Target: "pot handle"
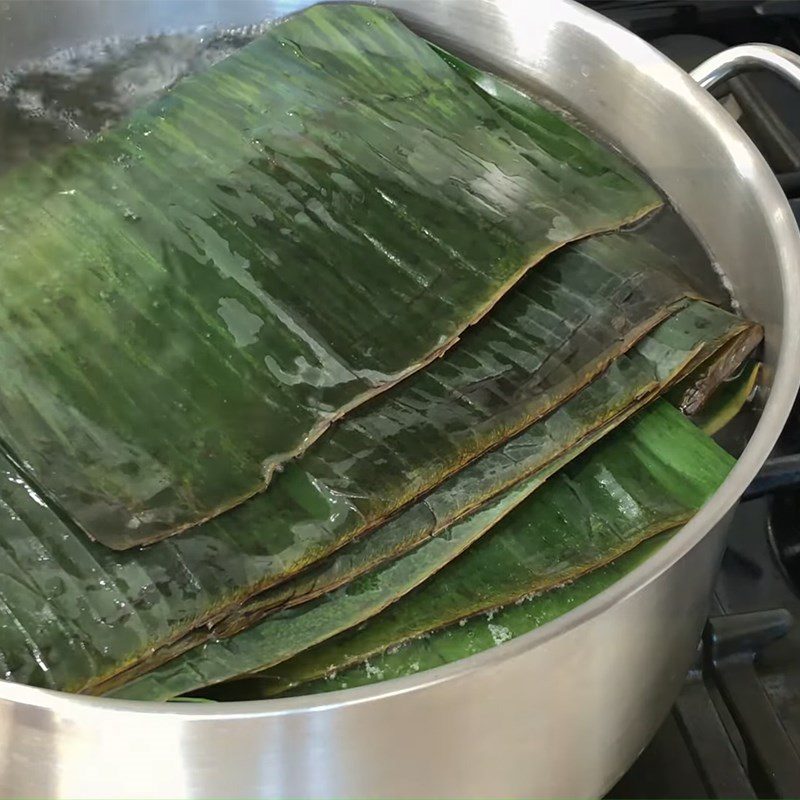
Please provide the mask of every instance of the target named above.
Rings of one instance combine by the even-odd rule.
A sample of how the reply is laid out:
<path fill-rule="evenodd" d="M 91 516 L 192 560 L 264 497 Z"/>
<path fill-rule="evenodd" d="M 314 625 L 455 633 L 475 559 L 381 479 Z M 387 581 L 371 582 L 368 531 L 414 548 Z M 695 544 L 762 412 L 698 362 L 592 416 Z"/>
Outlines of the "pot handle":
<path fill-rule="evenodd" d="M 767 44 L 746 44 L 732 47 L 711 57 L 690 72 L 691 77 L 704 89 L 709 90 L 721 82 L 740 73 L 754 69 L 766 69 L 780 75 L 800 91 L 800 56 L 785 48 Z"/>
<path fill-rule="evenodd" d="M 720 83 L 740 73 L 754 69 L 767 69 L 781 76 L 800 91 L 800 56 L 784 48 L 767 44 L 747 44 L 730 48 L 711 57 L 690 72 L 691 77 L 704 89 L 710 90 Z M 754 499 L 777 489 L 797 486 L 800 482 L 800 454 L 786 457 L 776 457 L 768 460 L 743 495 L 743 500 Z"/>

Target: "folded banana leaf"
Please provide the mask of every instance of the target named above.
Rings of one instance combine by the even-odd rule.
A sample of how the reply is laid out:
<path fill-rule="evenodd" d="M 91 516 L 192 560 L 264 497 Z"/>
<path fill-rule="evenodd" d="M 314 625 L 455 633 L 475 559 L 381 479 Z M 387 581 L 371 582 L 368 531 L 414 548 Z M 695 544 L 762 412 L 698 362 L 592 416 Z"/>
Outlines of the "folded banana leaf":
<path fill-rule="evenodd" d="M 93 688 L 98 691 L 130 699 L 166 700 L 189 691 L 226 680 L 248 671 L 254 671 L 286 659 L 378 612 L 425 580 L 436 569 L 454 559 L 528 495 L 531 489 L 523 482 L 406 555 L 356 579 L 327 596 L 295 608 L 277 612 L 250 629 L 230 638 L 213 641 L 195 648 L 114 691 L 117 679 Z M 545 468 L 548 474 L 554 473 L 561 464 Z"/>
<path fill-rule="evenodd" d="M 275 584 L 380 524 L 386 517 L 488 449 L 548 413 L 590 381 L 611 361 L 687 300 L 682 283 L 672 278 L 672 260 L 648 244 L 645 230 L 584 241 L 552 256 L 496 307 L 487 323 L 470 329 L 456 348 L 387 394 L 352 413 L 301 458 L 287 465 L 266 493 L 193 531 L 136 552 L 115 554 L 77 534 L 57 515 L 30 498 L 42 496 L 8 463 L 3 469 L 9 477 L 2 486 L 7 510 L 0 506 L 0 544 L 7 556 L 5 568 L 0 563 L 0 601 L 7 609 L 0 622 L 0 653 L 8 654 L 10 675 L 20 682 L 78 691 L 89 690 L 186 636 L 190 631 L 223 618 L 246 598 Z M 18 629 L 28 630 L 28 638 L 19 639 Z"/>
<path fill-rule="evenodd" d="M 505 121 L 480 92 L 386 11 L 353 6 L 324 6 L 290 18 L 223 62 L 186 81 L 120 129 L 6 176 L 0 185 L 0 273 L 7 288 L 1 311 L 0 437 L 33 482 L 92 537 L 115 549 L 150 542 L 208 519 L 264 488 L 276 468 L 308 447 L 338 416 L 438 357 L 533 264 L 564 242 L 633 221 L 661 204 L 657 194 L 626 163 L 554 114 L 542 109 L 541 136 Z M 564 143 L 553 148 L 553 131 Z"/>
<path fill-rule="evenodd" d="M 717 390 L 699 412 L 692 416 L 693 421 L 708 435 L 715 435 L 734 419 L 748 400 L 754 393 L 762 366 L 760 362 L 751 359 L 743 365 L 739 372 L 722 382 Z"/>
<path fill-rule="evenodd" d="M 732 325 L 730 314 L 695 300 L 638 343 L 628 354 L 619 357 L 604 373 L 547 417 L 446 480 L 423 499 L 406 508 L 369 535 L 361 537 L 297 576 L 250 599 L 207 632 L 194 633 L 194 639 L 229 636 L 251 625 L 270 610 L 294 606 L 334 589 L 377 566 L 404 554 L 498 494 L 557 461 L 562 466 L 631 415 L 714 351 L 725 347 L 733 339 L 751 339 L 752 327 L 743 321 Z"/>
<path fill-rule="evenodd" d="M 211 639 L 231 636 L 250 627 L 275 609 L 293 607 L 323 595 L 413 550 L 419 545 L 442 532 L 505 489 L 528 477 L 527 493 L 632 413 L 644 402 L 643 398 L 657 392 L 656 367 L 644 357 L 624 355 L 592 384 L 553 413 L 558 418 L 538 435 L 529 437 L 522 434 L 512 443 L 473 462 L 433 491 L 430 495 L 399 513 L 384 525 L 352 542 L 298 575 L 250 598 L 216 623 L 193 629 L 182 638 L 155 651 L 152 655 L 92 689 L 101 692 L 126 683 L 184 652 Z M 603 387 L 584 396 L 597 383 Z M 681 350 L 682 364 L 689 356 Z M 633 404 L 624 408 L 622 398 Z M 603 421 L 595 422 L 599 412 Z M 555 430 L 561 438 L 553 438 Z"/>
<path fill-rule="evenodd" d="M 478 459 L 378 529 L 350 544 L 300 575 L 248 600 L 213 625 L 195 627 L 182 637 L 163 646 L 92 688 L 93 692 L 108 691 L 127 682 L 207 640 L 237 633 L 252 625 L 273 609 L 298 605 L 335 588 L 407 552 L 442 531 L 450 531 L 455 523 L 477 507 L 526 478 L 525 493 L 533 491 L 543 480 L 637 410 L 694 365 L 707 359 L 709 353 L 724 347 L 733 338 L 750 335 L 752 326 L 724 311 L 695 300 L 640 342 L 629 355 L 622 356 L 591 384 L 547 417 L 498 449 Z M 295 643 L 305 635 L 318 636 L 317 616 L 295 622 Z M 369 601 L 351 604 L 353 614 L 363 614 L 370 609 Z M 345 609 L 340 613 L 340 624 L 344 626 L 348 617 Z M 440 550 L 442 559 L 451 551 Z"/>
<path fill-rule="evenodd" d="M 305 652 L 263 674 L 267 693 L 317 679 L 400 644 L 473 615 L 506 606 L 569 581 L 615 559 L 649 537 L 685 523 L 720 485 L 736 461 L 668 403 L 660 399 L 553 477 L 476 544 L 416 590 L 360 626 Z M 496 638 L 511 638 L 498 620 Z"/>
<path fill-rule="evenodd" d="M 698 368 L 691 378 L 680 384 L 674 389 L 675 403 L 686 415 L 695 416 L 703 410 L 711 397 L 715 396 L 721 383 L 735 373 L 743 363 L 744 359 L 754 348 L 753 344 L 741 341 L 731 342 L 724 351 L 719 353 L 706 364 Z"/>
<path fill-rule="evenodd" d="M 91 688 L 92 693 L 108 692 L 207 640 L 233 635 L 253 625 L 275 608 L 288 608 L 309 601 L 407 552 L 441 532 L 451 535 L 460 519 L 506 489 L 525 483 L 511 499 L 514 505 L 551 475 L 699 363 L 705 363 L 713 351 L 726 351 L 729 341 L 752 337 L 753 326 L 720 309 L 695 300 L 641 341 L 630 355 L 621 357 L 600 377 L 555 412 L 497 450 L 473 462 L 420 501 L 412 505 L 382 526 L 304 573 L 246 601 L 216 623 L 197 627 Z M 348 602 L 349 590 L 341 590 L 337 624 L 343 629 L 354 616 L 369 614 L 375 603 L 395 591 L 389 578 L 375 595 Z M 328 631 L 324 621 L 334 613 L 327 610 L 293 621 L 290 647 Z M 439 568 L 455 551 L 438 548 L 420 570 Z M 486 528 L 476 529 L 466 522 L 467 536 L 480 535 Z M 257 643 L 269 635 L 268 629 L 252 639 Z M 498 503 L 498 514 L 505 513 L 508 503 Z M 242 658 L 252 657 L 252 649 L 245 646 Z M 256 643 L 259 659 L 264 649 Z M 288 646 L 278 640 L 277 648 Z M 330 595 L 324 602 L 334 602 Z"/>
<path fill-rule="evenodd" d="M 326 650 L 336 646 L 332 640 L 262 673 L 206 689 L 204 695 L 226 700 L 257 699 L 286 694 L 307 694 L 364 685 L 425 670 L 466 657 L 521 635 L 550 621 L 602 591 L 646 559 L 663 541 L 666 534 L 644 543 L 611 564 L 593 571 L 571 583 L 477 617 L 461 619 L 457 624 L 429 632 L 398 645 L 393 645 L 339 671 L 334 663 L 324 666 L 325 659 L 333 655 Z M 760 370 L 760 363 L 751 361 L 743 366 L 739 374 L 725 381 L 693 421 L 709 437 L 720 431 L 742 410 L 752 393 Z M 375 625 L 377 620 L 369 620 L 364 627 Z M 349 642 L 349 633 L 340 638 Z M 323 677 L 319 677 L 324 669 L 328 670 Z"/>
<path fill-rule="evenodd" d="M 484 614 L 474 616 L 391 647 L 337 671 L 326 665 L 324 676 L 308 679 L 307 675 L 320 673 L 311 666 L 307 674 L 300 663 L 300 657 L 259 675 L 210 688 L 204 692 L 210 698 L 229 701 L 262 699 L 277 696 L 304 695 L 356 687 L 417 673 L 453 662 L 484 651 L 529 632 L 559 617 L 605 590 L 643 563 L 672 535 L 668 532 L 645 541 L 617 559 L 578 578 L 573 582 Z"/>
<path fill-rule="evenodd" d="M 545 469 L 546 484 L 538 477 L 523 481 L 408 554 L 319 599 L 275 614 L 236 636 L 203 644 L 110 694 L 131 699 L 167 699 L 282 662 L 374 616 L 376 622 L 343 637 L 388 646 L 482 610 L 488 610 L 567 581 L 617 557 L 650 536 L 685 522 L 721 483 L 734 460 L 665 401 L 660 401 L 611 433 L 571 465 L 553 475 L 561 465 L 556 462 Z M 324 664 L 342 664 L 325 649 Z M 433 575 L 417 593 L 408 593 Z M 340 647 L 340 638 L 322 648 Z"/>

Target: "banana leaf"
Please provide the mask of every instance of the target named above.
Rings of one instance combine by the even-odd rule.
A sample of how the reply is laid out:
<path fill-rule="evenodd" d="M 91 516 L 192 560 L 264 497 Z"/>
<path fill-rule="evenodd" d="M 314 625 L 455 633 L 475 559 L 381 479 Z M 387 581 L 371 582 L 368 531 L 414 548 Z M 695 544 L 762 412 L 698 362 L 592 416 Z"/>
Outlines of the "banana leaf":
<path fill-rule="evenodd" d="M 288 608 L 317 597 L 405 553 L 443 531 L 450 531 L 456 522 L 487 501 L 526 478 L 525 493 L 533 491 L 546 477 L 608 432 L 679 377 L 734 337 L 749 336 L 752 326 L 713 306 L 695 300 L 639 343 L 631 353 L 615 361 L 606 372 L 553 413 L 495 451 L 475 461 L 441 485 L 421 501 L 411 505 L 380 528 L 346 546 L 326 560 L 292 579 L 251 598 L 214 624 L 196 627 L 184 636 L 157 649 L 134 664 L 91 688 L 93 692 L 107 691 L 125 683 L 209 639 L 231 635 L 251 626 L 275 608 Z M 306 634 L 306 620 L 295 623 L 298 637 Z M 354 603 L 352 613 L 363 614 L 370 607 Z M 314 616 L 311 620 L 310 635 L 319 635 Z M 341 612 L 340 625 L 347 621 L 347 613 Z"/>
<path fill-rule="evenodd" d="M 558 124 L 552 122 L 553 113 L 545 101 L 532 103 L 530 97 L 519 89 L 494 75 L 481 70 L 433 44 L 429 43 L 429 47 L 444 61 L 466 80 L 479 89 L 489 104 L 498 115 L 515 127 L 535 136 L 544 150 L 551 155 L 560 159 L 566 158 L 576 164 L 580 164 L 582 169 L 593 170 L 593 164 L 582 155 L 580 147 L 575 147 L 575 143 L 563 140 Z"/>
<path fill-rule="evenodd" d="M 696 301 L 661 325 L 627 354 L 619 357 L 604 373 L 547 417 L 446 480 L 422 500 L 406 508 L 368 536 L 361 537 L 299 575 L 252 598 L 207 632 L 193 636 L 193 641 L 210 636 L 226 637 L 245 629 L 273 609 L 291 607 L 335 589 L 377 566 L 404 554 L 498 494 L 555 462 L 562 466 L 663 391 L 669 385 L 731 339 L 750 338 L 753 329 L 744 323 L 731 327 L 728 313 Z M 696 331 L 703 330 L 702 345 Z"/>
<path fill-rule="evenodd" d="M 525 132 L 535 136 L 542 148 L 556 157 L 567 157 L 575 163 L 581 158 L 579 150 L 564 140 L 559 129 L 552 124 L 551 105 L 544 98 L 532 103 L 529 95 L 496 76 L 478 69 L 435 45 L 428 45 L 458 73 L 477 87 L 494 110 L 510 124 Z M 666 206 L 654 219 L 648 220 L 648 241 L 657 248 L 673 252 L 680 252 L 681 256 L 675 267 L 694 291 L 708 301 L 726 307 L 730 307 L 730 295 L 722 285 L 714 270 L 710 269 L 706 253 L 679 215 Z M 591 169 L 591 165 L 585 162 L 582 168 Z M 568 113 L 563 110 L 558 110 L 561 117 Z"/>
<path fill-rule="evenodd" d="M 372 654 L 363 660 L 337 670 L 332 663 L 321 668 L 309 663 L 308 672 L 304 670 L 301 660 L 305 654 L 265 672 L 205 689 L 202 698 L 229 701 L 264 699 L 277 696 L 305 695 L 357 687 L 421 672 L 479 653 L 529 632 L 557 618 L 602 592 L 644 562 L 670 538 L 671 531 L 648 539 L 610 563 L 581 576 L 572 582 L 486 613 L 467 618 Z M 180 699 L 202 699 L 197 697 L 184 697 Z"/>
<path fill-rule="evenodd" d="M 49 161 L 20 168 L 0 182 L 0 273 L 8 288 L 1 311 L 0 437 L 29 479 L 91 537 L 117 549 L 153 541 L 213 517 L 264 488 L 278 466 L 305 450 L 339 416 L 438 357 L 534 263 L 567 241 L 634 221 L 661 204 L 656 192 L 617 156 L 586 137 L 557 115 L 542 109 L 542 146 L 534 133 L 506 122 L 474 87 L 386 11 L 355 6 L 322 6 L 288 19 L 218 65 L 181 83 L 170 93 L 97 141 L 66 149 Z M 554 130 L 564 144 L 553 147 Z"/>
<path fill-rule="evenodd" d="M 581 242 L 552 256 L 496 307 L 487 323 L 470 329 L 455 349 L 390 392 L 355 411 L 298 460 L 289 463 L 264 494 L 195 530 L 136 552 L 114 553 L 76 533 L 58 514 L 38 504 L 42 496 L 9 461 L 2 469 L 8 477 L 0 487 L 0 543 L 7 560 L 0 571 L 0 652 L 9 659 L 9 675 L 20 682 L 83 692 L 144 661 L 152 663 L 157 651 L 222 618 L 250 596 L 274 585 L 375 527 L 410 500 L 433 487 L 486 450 L 547 414 L 594 378 L 610 362 L 686 301 L 684 287 L 671 276 L 673 260 L 647 244 L 646 228 L 637 233 L 615 234 Z M 742 321 L 730 316 L 731 331 L 741 331 Z"/>
<path fill-rule="evenodd" d="M 415 591 L 360 626 L 305 652 L 263 674 L 267 694 L 316 679 L 351 665 L 362 663 L 373 655 L 476 614 L 494 610 L 558 586 L 613 560 L 653 535 L 686 522 L 723 481 L 735 461 L 667 402 L 661 399 L 560 472 L 472 548 Z M 496 639 L 511 638 L 500 622 L 492 620 Z"/>
<path fill-rule="evenodd" d="M 550 465 L 548 482 L 524 481 L 408 554 L 315 601 L 270 616 L 252 628 L 230 638 L 213 641 L 192 650 L 110 694 L 131 699 L 166 699 L 287 661 L 292 656 L 322 659 L 324 666 L 348 664 L 337 656 L 343 646 L 363 656 L 384 648 L 469 615 L 494 608 L 568 581 L 616 558 L 646 538 L 684 523 L 717 488 L 735 461 L 667 402 L 658 401 L 602 440 L 572 464 L 553 474 L 560 464 Z M 312 650 L 308 649 L 373 617 L 374 621 L 339 638 Z"/>
<path fill-rule="evenodd" d="M 753 350 L 757 342 L 741 340 L 731 341 L 724 350 L 717 354 L 673 390 L 674 402 L 688 416 L 697 416 L 706 406 L 711 398 L 715 396 L 722 383 L 739 370 L 744 360 Z"/>
<path fill-rule="evenodd" d="M 250 629 L 230 638 L 217 640 L 198 646 L 155 670 L 116 689 L 119 678 L 93 688 L 101 692 L 130 699 L 166 699 L 237 676 L 243 672 L 257 670 L 284 659 L 337 633 L 384 608 L 395 599 L 419 585 L 435 568 L 451 561 L 518 504 L 531 490 L 523 483 L 476 511 L 438 536 L 432 538 L 408 554 L 356 579 L 327 596 L 295 608 L 277 612 Z M 561 464 L 545 468 L 548 474 L 555 472 Z"/>
<path fill-rule="evenodd" d="M 399 645 L 394 644 L 379 652 L 372 652 L 362 661 L 346 656 L 347 666 L 340 670 L 335 660 L 325 666 L 325 659 L 335 659 L 340 652 L 333 639 L 263 673 L 207 689 L 211 696 L 224 700 L 260 699 L 281 695 L 311 694 L 365 685 L 430 669 L 482 651 L 535 629 L 579 605 L 607 588 L 645 560 L 664 542 L 664 535 L 637 546 L 634 550 L 608 565 L 597 569 L 567 585 L 475 617 L 461 619 L 458 623 L 420 635 Z M 761 366 L 758 361 L 748 361 L 738 373 L 722 383 L 703 408 L 692 420 L 708 437 L 718 433 L 740 412 L 754 390 Z M 357 649 L 351 642 L 361 634 L 344 633 L 341 638 L 351 653 Z M 365 622 L 364 629 L 376 626 L 377 619 Z"/>
<path fill-rule="evenodd" d="M 209 639 L 233 635 L 254 624 L 275 608 L 291 608 L 344 584 L 405 553 L 440 533 L 450 534 L 464 516 L 503 491 L 526 482 L 511 500 L 515 504 L 541 484 L 547 477 L 628 417 L 696 364 L 705 362 L 712 351 L 723 349 L 731 339 L 750 336 L 752 326 L 722 310 L 696 300 L 639 343 L 630 355 L 621 357 L 604 374 L 550 416 L 495 451 L 469 465 L 422 500 L 403 511 L 379 529 L 335 553 L 333 557 L 298 576 L 250 599 L 214 624 L 194 628 L 182 637 L 156 649 L 147 657 L 92 687 L 91 692 L 108 692 Z M 322 612 L 293 622 L 293 643 L 320 634 L 319 620 L 327 618 Z M 375 596 L 349 603 L 353 615 L 368 614 Z M 442 564 L 455 551 L 444 549 L 430 557 L 428 569 Z M 348 620 L 347 600 L 342 598 L 338 624 L 345 628 Z M 467 526 L 469 536 L 486 530 Z M 380 589 L 387 595 L 394 584 L 390 581 Z M 503 514 L 508 505 L 498 505 Z"/>
<path fill-rule="evenodd" d="M 735 418 L 754 393 L 762 365 L 759 361 L 750 360 L 742 366 L 738 373 L 725 380 L 701 410 L 692 417 L 693 421 L 708 435 L 714 435 L 720 431 Z"/>

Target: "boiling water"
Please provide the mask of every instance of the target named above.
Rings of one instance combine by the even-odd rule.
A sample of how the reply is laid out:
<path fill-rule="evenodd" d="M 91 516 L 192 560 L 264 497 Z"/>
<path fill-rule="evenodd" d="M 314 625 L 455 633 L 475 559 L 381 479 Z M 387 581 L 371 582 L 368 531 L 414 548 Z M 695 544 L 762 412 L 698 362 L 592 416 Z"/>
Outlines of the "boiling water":
<path fill-rule="evenodd" d="M 163 35 L 137 40 L 108 40 L 56 53 L 44 60 L 29 63 L 0 77 L 0 174 L 29 159 L 40 157 L 49 150 L 60 145 L 82 141 L 116 124 L 133 110 L 155 99 L 183 77 L 203 71 L 261 34 L 268 24 L 264 23 L 244 28 L 214 32 L 200 31 L 191 33 Z"/>

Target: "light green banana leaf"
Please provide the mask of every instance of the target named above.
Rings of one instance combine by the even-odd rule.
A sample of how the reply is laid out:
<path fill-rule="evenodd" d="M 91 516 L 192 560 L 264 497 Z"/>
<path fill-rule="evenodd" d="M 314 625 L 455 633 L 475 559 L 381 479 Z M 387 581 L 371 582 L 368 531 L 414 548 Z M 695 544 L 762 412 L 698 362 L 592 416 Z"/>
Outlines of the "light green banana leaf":
<path fill-rule="evenodd" d="M 308 673 L 303 670 L 300 657 L 258 675 L 208 689 L 209 696 L 222 700 L 248 700 L 279 696 L 310 694 L 367 685 L 432 669 L 484 651 L 525 634 L 555 619 L 604 591 L 645 561 L 672 535 L 665 532 L 645 541 L 617 559 L 578 578 L 573 582 L 492 611 L 464 619 L 396 645 L 338 670 L 331 664 L 315 669 L 308 658 Z M 307 680 L 306 674 L 317 674 L 326 669 L 324 676 Z"/>
<path fill-rule="evenodd" d="M 455 349 L 395 389 L 352 413 L 298 460 L 288 464 L 266 493 L 197 529 L 136 552 L 114 553 L 87 540 L 42 504 L 41 494 L 8 462 L 0 507 L 0 544 L 7 559 L 0 566 L 0 652 L 9 662 L 7 674 L 19 682 L 86 692 L 182 641 L 186 635 L 224 618 L 248 597 L 278 583 L 380 524 L 393 512 L 435 486 L 489 448 L 546 415 L 588 382 L 687 299 L 684 285 L 673 277 L 674 260 L 648 244 L 646 227 L 638 232 L 604 236 L 578 243 L 553 255 L 497 306 L 485 323 L 469 330 Z M 730 316 L 730 334 L 750 336 L 758 329 Z"/>
<path fill-rule="evenodd" d="M 491 612 L 570 581 L 613 560 L 651 536 L 686 522 L 722 482 L 735 461 L 667 402 L 660 399 L 555 476 L 478 543 L 416 590 L 364 624 L 301 654 L 263 674 L 262 688 L 268 695 L 337 672 L 405 642 L 482 612 Z M 511 632 L 492 619 L 496 641 L 511 637 Z"/>
<path fill-rule="evenodd" d="M 270 616 L 256 626 L 233 637 L 206 643 L 114 692 L 114 696 L 138 699 L 165 699 L 280 663 L 305 650 L 311 659 L 322 648 L 324 665 L 349 663 L 337 657 L 331 660 L 328 648 L 350 647 L 361 655 L 377 641 L 377 650 L 478 612 L 492 609 L 575 578 L 617 557 L 648 537 L 686 522 L 720 484 L 733 464 L 731 457 L 665 401 L 657 401 L 544 483 L 524 481 L 408 554 L 320 599 Z M 308 649 L 345 629 L 353 631 L 314 650 Z M 375 621 L 359 629 L 354 626 L 373 617 Z"/>
<path fill-rule="evenodd" d="M 68 148 L 46 162 L 24 166 L 0 180 L 0 275 L 8 289 L 1 310 L 0 438 L 35 486 L 94 538 L 115 549 L 149 542 L 204 521 L 263 489 L 277 467 L 305 449 L 340 415 L 423 366 L 444 351 L 538 260 L 567 241 L 628 223 L 660 205 L 659 196 L 630 166 L 552 112 L 539 110 L 542 145 L 533 127 L 523 130 L 500 116 L 481 93 L 386 11 L 344 5 L 316 7 L 274 26 L 265 35 L 202 74 L 182 81 L 167 95 L 97 141 Z"/>

